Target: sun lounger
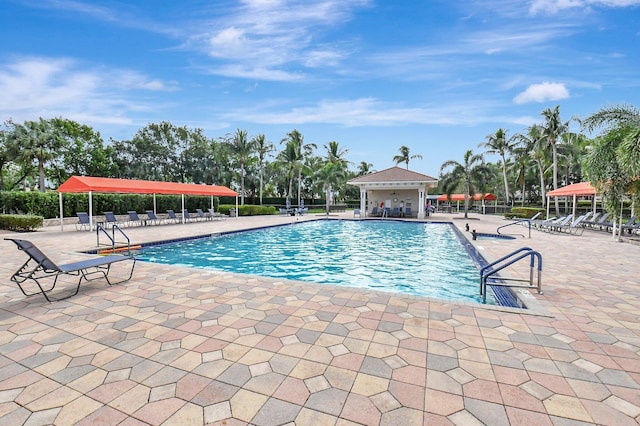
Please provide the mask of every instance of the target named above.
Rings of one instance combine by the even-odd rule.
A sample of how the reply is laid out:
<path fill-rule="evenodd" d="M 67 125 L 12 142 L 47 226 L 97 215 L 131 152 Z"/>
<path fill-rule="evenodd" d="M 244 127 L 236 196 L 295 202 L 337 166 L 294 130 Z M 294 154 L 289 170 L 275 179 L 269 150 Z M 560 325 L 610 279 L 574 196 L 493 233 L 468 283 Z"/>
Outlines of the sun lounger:
<path fill-rule="evenodd" d="M 175 214 L 174 210 L 170 210 L 167 210 L 168 217 L 167 221 L 170 221 L 176 223 L 180 223 L 181 221 L 181 219 Z"/>
<path fill-rule="evenodd" d="M 202 209 L 198 208 L 196 210 L 197 215 L 196 218 L 198 220 L 202 220 L 206 221 L 212 219 L 204 213 Z"/>
<path fill-rule="evenodd" d="M 374 206 L 371 212 L 370 216 L 375 217 L 376 217 L 380 214 L 379 213 L 377 205 L 375 208 Z"/>
<path fill-rule="evenodd" d="M 565 225 L 570 222 L 573 217 L 573 213 L 569 215 L 565 216 L 549 221 L 551 222 L 541 224 L 541 225 L 537 228 L 546 232 L 552 232 L 555 226 L 561 226 Z"/>
<path fill-rule="evenodd" d="M 581 226 L 587 228 L 585 227 L 589 227 L 597 221 L 601 214 L 600 212 L 595 212 L 597 213 L 593 213 L 591 217 L 587 218 L 581 222 Z"/>
<path fill-rule="evenodd" d="M 212 220 L 219 220 L 226 217 L 226 216 L 218 212 L 215 212 L 213 209 L 209 208 L 208 211 L 210 216 Z"/>
<path fill-rule="evenodd" d="M 135 258 L 121 255 L 115 255 L 95 257 L 67 264 L 57 265 L 30 241 L 13 238 L 4 238 L 15 243 L 19 249 L 30 257 L 9 279 L 16 283 L 25 296 L 32 296 L 38 292 L 27 292 L 22 285 L 30 279 L 35 283 L 47 301 L 51 302 L 68 298 L 77 294 L 83 280 L 90 281 L 103 277 L 109 285 L 119 284 L 131 279 L 135 265 Z M 53 298 L 49 294 L 56 286 L 58 279 L 61 275 L 78 276 L 79 278 L 75 292 L 63 297 Z M 116 282 L 111 282 L 109 275 L 111 264 L 131 259 L 132 265 L 128 277 Z M 47 278 L 53 278 L 53 282 L 49 288 L 44 288 L 41 281 Z M 100 275 L 96 278 L 90 277 L 96 274 Z"/>
<path fill-rule="evenodd" d="M 90 219 L 88 213 L 84 212 L 77 212 L 76 214 L 78 218 L 78 223 L 75 224 L 76 228 L 76 230 L 80 229 L 81 230 L 85 229 L 90 230 L 91 222 L 90 224 Z"/>
<path fill-rule="evenodd" d="M 412 209 L 410 207 L 406 207 L 405 210 L 405 214 L 404 212 L 405 217 L 412 217 Z"/>
<path fill-rule="evenodd" d="M 584 231 L 584 227 L 580 226 L 581 222 L 584 220 L 585 216 L 584 215 L 577 218 L 570 223 L 563 224 L 554 226 L 551 232 L 556 232 L 567 233 L 573 235 L 581 235 Z"/>
<path fill-rule="evenodd" d="M 147 223 L 148 225 L 155 224 L 159 224 L 162 222 L 161 221 L 155 214 L 152 210 L 146 210 L 147 218 Z"/>
<path fill-rule="evenodd" d="M 133 225 L 140 226 L 144 223 L 143 222 L 139 217 L 136 211 L 128 211 L 129 219 L 130 220 L 126 223 L 129 225 Z"/>
<path fill-rule="evenodd" d="M 113 225 L 118 225 L 118 222 L 113 212 L 104 212 L 106 222 L 105 223 L 108 227 L 110 224 L 113 228 Z"/>
<path fill-rule="evenodd" d="M 188 210 L 184 209 L 182 212 L 185 223 L 188 222 L 192 221 L 196 221 L 197 219 L 196 217 L 192 216 L 191 215 Z"/>

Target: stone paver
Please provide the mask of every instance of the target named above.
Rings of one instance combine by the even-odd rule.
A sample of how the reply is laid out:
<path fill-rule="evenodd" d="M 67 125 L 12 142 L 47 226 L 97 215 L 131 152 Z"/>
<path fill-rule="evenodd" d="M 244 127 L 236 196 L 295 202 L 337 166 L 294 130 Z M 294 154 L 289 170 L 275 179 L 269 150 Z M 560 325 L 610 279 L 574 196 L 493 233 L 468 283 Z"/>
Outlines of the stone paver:
<path fill-rule="evenodd" d="M 581 236 L 555 235 L 533 231 L 531 238 L 472 240 L 464 230 L 466 222 L 479 232 L 492 232 L 506 221 L 498 217 L 437 214 L 432 219 L 452 222 L 468 239 L 470 244 L 490 262 L 522 246 L 532 247 L 543 255 L 543 292 L 516 290 L 530 309 L 521 310 L 439 300 L 138 262 L 131 281 L 110 287 L 100 280 L 83 285 L 78 295 L 65 301 L 48 304 L 41 296 L 25 297 L 8 278 L 26 260 L 11 242 L 0 240 L 3 258 L 0 268 L 0 425 L 79 424 L 327 424 L 490 424 L 495 425 L 638 424 L 640 413 L 640 244 L 618 242 L 602 232 L 587 231 Z M 303 217 L 256 217 L 125 229 L 135 244 L 323 218 L 311 215 Z M 33 234 L 23 235 L 60 263 L 83 258 L 78 252 L 95 244 L 95 234 L 51 227 Z M 528 263 L 506 270 L 506 276 L 528 278 Z"/>

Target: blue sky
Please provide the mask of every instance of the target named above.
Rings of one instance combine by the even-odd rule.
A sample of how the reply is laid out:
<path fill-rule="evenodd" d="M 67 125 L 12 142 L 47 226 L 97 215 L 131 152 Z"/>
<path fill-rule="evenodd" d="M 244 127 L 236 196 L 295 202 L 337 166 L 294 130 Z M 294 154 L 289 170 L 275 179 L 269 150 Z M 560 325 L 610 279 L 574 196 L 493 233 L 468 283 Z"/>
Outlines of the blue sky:
<path fill-rule="evenodd" d="M 403 144 L 424 158 L 410 161 L 412 170 L 438 177 L 441 163 L 450 159 L 461 161 L 465 150 L 483 151 L 477 146 L 500 127 L 516 133 L 541 120 L 540 111 L 560 104 L 562 119 L 587 116 L 606 106 L 624 103 L 640 107 L 640 0 L 431 0 L 427 1 L 337 0 L 156 1 L 0 0 L 0 120 L 24 121 L 60 116 L 93 126 L 106 139 L 130 139 L 138 129 L 152 122 L 169 121 L 177 125 L 204 129 L 207 136 L 217 138 L 244 128 L 251 136 L 262 133 L 281 150 L 280 142 L 292 128 L 300 130 L 306 143 L 316 143 L 322 155 L 324 143 L 338 141 L 352 163 L 371 162 L 377 171 L 394 165 L 392 158 Z"/>

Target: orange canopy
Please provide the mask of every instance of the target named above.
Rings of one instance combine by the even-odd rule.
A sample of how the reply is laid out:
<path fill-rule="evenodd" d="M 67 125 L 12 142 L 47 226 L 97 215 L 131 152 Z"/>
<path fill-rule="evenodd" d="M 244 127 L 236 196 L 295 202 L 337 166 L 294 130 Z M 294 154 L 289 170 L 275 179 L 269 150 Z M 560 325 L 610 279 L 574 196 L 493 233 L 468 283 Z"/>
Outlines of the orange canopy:
<path fill-rule="evenodd" d="M 85 192 L 116 193 L 155 194 L 174 194 L 218 196 L 238 196 L 236 192 L 224 186 L 204 185 L 169 182 L 109 178 L 100 177 L 73 176 L 58 187 L 58 192 L 63 193 L 81 193 Z"/>
<path fill-rule="evenodd" d="M 594 187 L 588 182 L 581 182 L 562 187 L 551 191 L 547 193 L 547 196 L 551 197 L 574 196 L 572 195 L 581 196 L 592 196 L 596 195 L 596 191 Z"/>
<path fill-rule="evenodd" d="M 445 194 L 443 194 L 438 197 L 437 201 L 449 201 L 447 200 L 456 201 L 464 201 L 465 199 L 464 194 L 451 194 L 450 197 Z M 484 196 L 484 200 L 489 201 L 493 201 L 497 199 L 495 195 L 491 193 L 485 193 Z M 472 196 L 471 200 L 478 201 L 483 199 L 483 194 L 478 193 Z"/>

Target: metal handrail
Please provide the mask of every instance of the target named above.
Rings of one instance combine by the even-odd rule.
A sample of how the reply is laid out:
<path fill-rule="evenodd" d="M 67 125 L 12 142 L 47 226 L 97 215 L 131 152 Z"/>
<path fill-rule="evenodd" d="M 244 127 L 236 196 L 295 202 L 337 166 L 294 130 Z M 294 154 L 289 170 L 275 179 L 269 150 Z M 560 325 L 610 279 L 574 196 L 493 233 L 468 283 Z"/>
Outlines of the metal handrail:
<path fill-rule="evenodd" d="M 528 247 L 523 247 L 481 268 L 480 272 L 481 276 L 480 289 L 480 293 L 483 297 L 483 303 L 486 303 L 487 286 L 488 279 L 502 270 L 514 264 L 520 260 L 529 257 L 530 259 L 530 274 L 528 280 L 510 278 L 510 279 L 499 278 L 501 282 L 492 282 L 491 285 L 502 286 L 526 288 L 534 287 L 534 274 L 535 260 L 538 259 L 537 273 L 537 292 L 542 295 L 541 285 L 542 263 L 542 257 L 540 253 Z M 508 282 L 525 282 L 529 284 L 521 285 L 511 284 Z"/>
<path fill-rule="evenodd" d="M 501 226 L 496 229 L 497 234 L 501 234 L 499 229 L 518 224 L 520 224 L 523 222 L 527 222 L 528 226 L 528 234 L 529 234 L 528 238 L 531 238 L 531 219 L 521 219 L 514 222 L 509 223 Z M 524 237 L 526 236 L 522 234 L 514 234 L 517 235 L 521 235 Z M 504 234 L 507 235 L 514 235 L 512 234 Z"/>
<path fill-rule="evenodd" d="M 96 226 L 97 247 L 101 247 L 100 240 L 100 236 L 101 232 L 104 233 L 111 243 L 110 245 L 112 250 L 115 252 L 116 248 L 116 228 L 122 236 L 126 239 L 127 253 L 131 256 L 131 244 L 130 239 L 118 225 L 114 223 L 111 229 L 111 236 L 107 231 L 99 222 Z"/>

